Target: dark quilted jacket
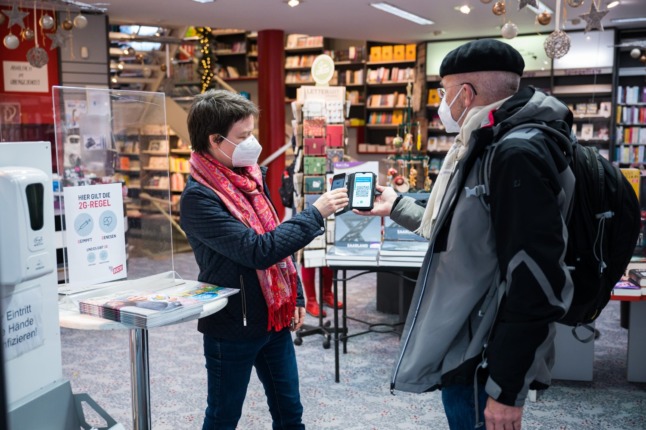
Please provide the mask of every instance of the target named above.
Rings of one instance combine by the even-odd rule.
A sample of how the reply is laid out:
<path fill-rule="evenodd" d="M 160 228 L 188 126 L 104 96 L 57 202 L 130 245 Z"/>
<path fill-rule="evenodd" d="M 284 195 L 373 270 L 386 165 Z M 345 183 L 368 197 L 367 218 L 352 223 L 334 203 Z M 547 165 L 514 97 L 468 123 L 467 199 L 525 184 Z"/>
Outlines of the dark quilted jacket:
<path fill-rule="evenodd" d="M 259 337 L 267 333 L 267 306 L 258 281 L 256 269 L 265 269 L 301 249 L 317 236 L 324 233 L 324 220 L 318 210 L 312 206 L 279 225 L 274 231 L 259 235 L 239 221 L 230 213 L 221 200 L 212 190 L 189 177 L 180 205 L 181 225 L 194 252 L 200 271 L 198 280 L 226 287 L 240 289 L 240 293 L 230 296 L 227 306 L 219 312 L 198 321 L 198 330 L 203 333 L 222 338 L 235 339 Z M 297 306 L 305 305 L 299 280 Z M 243 312 L 246 308 L 246 327 L 243 323 Z M 263 168 L 263 178 L 266 172 Z"/>

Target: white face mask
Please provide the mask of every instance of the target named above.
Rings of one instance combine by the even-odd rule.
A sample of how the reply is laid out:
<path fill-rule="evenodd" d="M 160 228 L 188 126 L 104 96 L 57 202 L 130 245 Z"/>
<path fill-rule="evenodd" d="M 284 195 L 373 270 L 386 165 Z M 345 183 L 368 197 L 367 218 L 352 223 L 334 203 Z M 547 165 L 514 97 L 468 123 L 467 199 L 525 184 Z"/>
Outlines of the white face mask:
<path fill-rule="evenodd" d="M 256 164 L 260 155 L 262 148 L 255 136 L 251 135 L 237 145 L 224 137 L 222 138 L 236 147 L 234 150 L 231 157 L 226 154 L 218 147 L 219 150 L 228 158 L 232 160 L 233 167 L 245 167 L 252 166 Z"/>
<path fill-rule="evenodd" d="M 459 122 L 463 117 L 467 111 L 466 107 L 463 111 L 458 120 L 454 120 L 451 114 L 451 108 L 453 104 L 454 104 L 463 88 L 463 86 L 456 95 L 450 104 L 447 105 L 446 98 L 443 98 L 438 109 L 438 114 L 443 125 L 444 125 L 446 132 L 451 133 L 458 133 L 461 128 Z"/>

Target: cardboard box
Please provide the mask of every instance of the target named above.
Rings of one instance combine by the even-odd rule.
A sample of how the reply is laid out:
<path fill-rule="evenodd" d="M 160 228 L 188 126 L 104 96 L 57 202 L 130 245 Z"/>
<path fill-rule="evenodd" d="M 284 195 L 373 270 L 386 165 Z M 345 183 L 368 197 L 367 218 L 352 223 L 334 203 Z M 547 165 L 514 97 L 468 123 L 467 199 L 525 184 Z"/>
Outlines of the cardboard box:
<path fill-rule="evenodd" d="M 394 45 L 393 50 L 393 60 L 396 61 L 403 61 L 406 59 L 405 54 L 405 45 Z"/>
<path fill-rule="evenodd" d="M 393 61 L 393 46 L 391 45 L 385 45 L 387 46 L 382 46 L 382 52 L 381 56 L 382 60 L 380 61 Z"/>
<path fill-rule="evenodd" d="M 380 46 L 372 46 L 370 49 L 370 62 L 377 62 L 382 61 L 382 47 Z"/>
<path fill-rule="evenodd" d="M 405 60 L 408 61 L 415 61 L 416 59 L 416 44 L 408 44 L 406 45 L 405 46 Z"/>

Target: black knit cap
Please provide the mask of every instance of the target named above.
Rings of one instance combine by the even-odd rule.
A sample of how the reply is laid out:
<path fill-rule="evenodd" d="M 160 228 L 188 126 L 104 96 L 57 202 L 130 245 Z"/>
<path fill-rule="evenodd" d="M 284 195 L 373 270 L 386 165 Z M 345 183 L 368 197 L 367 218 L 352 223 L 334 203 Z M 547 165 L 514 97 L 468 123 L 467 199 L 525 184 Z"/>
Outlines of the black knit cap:
<path fill-rule="evenodd" d="M 521 55 L 518 51 L 508 44 L 494 39 L 482 39 L 469 42 L 453 50 L 446 55 L 441 64 L 439 73 L 441 77 L 448 75 L 473 72 L 490 71 L 503 71 L 512 72 L 522 76 L 525 64 Z"/>

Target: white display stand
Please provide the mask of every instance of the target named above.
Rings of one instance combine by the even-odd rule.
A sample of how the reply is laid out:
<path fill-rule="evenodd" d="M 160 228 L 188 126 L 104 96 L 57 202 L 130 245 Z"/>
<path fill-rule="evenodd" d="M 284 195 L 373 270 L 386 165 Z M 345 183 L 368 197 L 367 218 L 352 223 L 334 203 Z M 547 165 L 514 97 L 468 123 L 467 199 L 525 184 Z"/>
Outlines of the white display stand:
<path fill-rule="evenodd" d="M 572 327 L 556 323 L 555 350 L 555 361 L 552 371 L 552 379 L 583 381 L 592 381 L 593 377 L 594 345 L 594 339 L 589 342 L 584 343 L 576 339 L 572 332 Z M 583 338 L 587 337 L 591 333 L 586 332 L 586 328 L 578 328 L 577 333 Z"/>

